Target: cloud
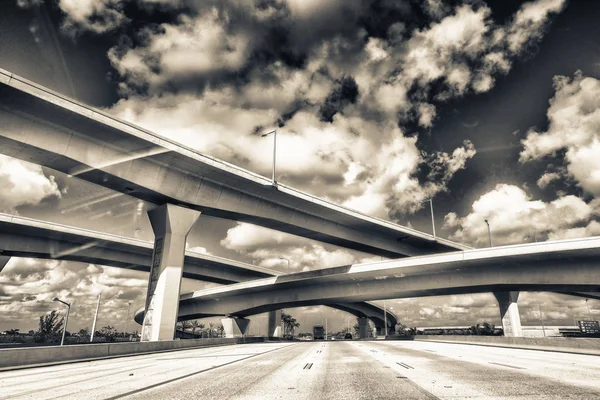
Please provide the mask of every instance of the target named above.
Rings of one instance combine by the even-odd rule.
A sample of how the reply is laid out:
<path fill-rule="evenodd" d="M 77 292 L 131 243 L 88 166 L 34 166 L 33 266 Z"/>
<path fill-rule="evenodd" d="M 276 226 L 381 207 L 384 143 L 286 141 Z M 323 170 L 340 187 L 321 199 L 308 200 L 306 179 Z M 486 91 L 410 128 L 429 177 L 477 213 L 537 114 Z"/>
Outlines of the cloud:
<path fill-rule="evenodd" d="M 6 293 L 7 297 L 0 297 L 0 311 L 3 315 L 2 326 L 7 328 L 20 326 L 22 330 L 37 329 L 39 316 L 57 308 L 61 313 L 64 309 L 52 301 L 52 297 L 58 297 L 72 304 L 68 330 L 73 331 L 86 327 L 91 329 L 98 294 L 102 295 L 98 326 L 124 324 L 128 308 L 127 303 L 132 301 L 131 312 L 144 303 L 147 283 L 147 273 L 81 263 L 52 260 L 37 260 L 12 257 L 0 276 L 0 292 Z M 134 322 L 128 321 L 129 328 L 134 329 Z M 118 325 L 119 330 L 124 329 Z"/>
<path fill-rule="evenodd" d="M 0 155 L 0 185 L 3 189 L 0 195 L 0 211 L 7 212 L 14 212 L 17 207 L 24 205 L 36 205 L 46 198 L 53 196 L 60 198 L 61 194 L 53 176 L 46 176 L 40 166 L 15 159 L 8 156 Z"/>
<path fill-rule="evenodd" d="M 228 230 L 226 237 L 219 243 L 225 248 L 233 250 L 250 258 L 258 265 L 279 270 L 283 272 L 288 272 L 288 263 L 286 259 L 289 259 L 289 272 L 296 272 L 352 264 L 364 259 L 357 252 L 353 252 L 343 249 L 335 249 L 307 239 L 245 223 L 239 223 L 234 227 Z"/>
<path fill-rule="evenodd" d="M 547 111 L 549 125 L 547 131 L 541 132 L 532 129 L 528 133 L 527 137 L 522 141 L 523 149 L 520 155 L 520 161 L 525 162 L 542 159 L 546 156 L 555 155 L 560 151 L 565 150 L 564 159 L 568 172 L 586 192 L 590 193 L 597 197 L 600 196 L 600 160 L 597 155 L 600 154 L 600 95 L 600 80 L 594 78 L 586 77 L 578 70 L 573 78 L 558 76 L 554 78 L 555 95 L 550 101 L 550 106 Z"/>
<path fill-rule="evenodd" d="M 451 238 L 459 241 L 477 246 L 486 246 L 488 242 L 488 234 L 485 219 L 489 221 L 494 245 L 529 242 L 535 240 L 554 239 L 585 236 L 598 234 L 598 224 L 594 221 L 590 221 L 597 212 L 595 204 L 586 202 L 576 196 L 570 195 L 564 196 L 547 203 L 540 200 L 532 200 L 524 190 L 514 185 L 498 184 L 495 189 L 483 195 L 473 203 L 471 213 L 464 217 L 460 217 L 454 213 L 450 213 L 445 216 L 445 227 L 452 230 Z"/>

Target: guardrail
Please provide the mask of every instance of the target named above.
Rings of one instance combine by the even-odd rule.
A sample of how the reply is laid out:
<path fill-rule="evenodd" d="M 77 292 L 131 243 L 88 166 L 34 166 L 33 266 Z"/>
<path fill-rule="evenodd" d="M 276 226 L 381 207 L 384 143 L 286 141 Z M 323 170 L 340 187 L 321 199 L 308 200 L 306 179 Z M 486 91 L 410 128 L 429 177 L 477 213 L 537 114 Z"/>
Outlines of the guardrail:
<path fill-rule="evenodd" d="M 263 342 L 267 339 L 261 337 L 253 337 L 249 338 L 225 338 L 181 340 L 150 342 L 106 343 L 73 345 L 65 346 L 50 346 L 19 348 L 0 349 L 0 370 L 15 369 L 82 361 L 89 361 L 101 359 L 128 356 L 212 346 Z"/>
<path fill-rule="evenodd" d="M 600 338 L 577 338 L 557 337 L 535 338 L 512 337 L 496 336 L 480 336 L 434 335 L 416 335 L 413 340 L 424 341 L 449 342 L 453 343 L 502 347 L 537 350 L 563 352 L 583 354 L 600 355 Z"/>

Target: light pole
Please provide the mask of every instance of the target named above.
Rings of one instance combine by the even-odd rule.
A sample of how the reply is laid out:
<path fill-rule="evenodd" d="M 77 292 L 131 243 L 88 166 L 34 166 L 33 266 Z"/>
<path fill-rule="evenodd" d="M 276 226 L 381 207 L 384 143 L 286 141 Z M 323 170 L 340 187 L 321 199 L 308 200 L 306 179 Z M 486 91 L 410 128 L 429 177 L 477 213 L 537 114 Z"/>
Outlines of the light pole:
<path fill-rule="evenodd" d="M 487 219 L 485 219 L 485 223 L 487 224 L 488 232 L 489 243 L 489 247 L 493 247 L 492 245 L 492 241 L 490 225 Z"/>
<path fill-rule="evenodd" d="M 436 237 L 435 226 L 434 216 L 433 205 L 432 199 L 429 199 L 431 215 L 432 223 L 433 236 L 434 238 Z"/>
<path fill-rule="evenodd" d="M 386 305 L 385 300 L 383 300 L 384 316 L 384 338 L 386 337 L 388 332 L 387 331 L 387 316 Z"/>
<path fill-rule="evenodd" d="M 273 142 L 273 155 L 272 176 L 272 185 L 276 187 L 276 180 L 275 176 L 276 166 L 276 130 L 272 130 L 272 131 L 262 134 L 261 137 L 265 137 L 271 134 L 273 134 L 274 139 Z"/>
<path fill-rule="evenodd" d="M 592 319 L 591 314 L 588 302 L 589 299 L 585 299 L 586 306 L 588 311 L 588 315 L 590 322 Z"/>
<path fill-rule="evenodd" d="M 542 326 L 543 334 L 544 338 L 546 336 L 545 334 L 545 330 L 543 316 L 542 312 L 541 305 L 538 304 L 538 305 L 540 316 Z"/>
<path fill-rule="evenodd" d="M 61 346 L 65 345 L 64 344 L 65 335 L 68 322 L 68 320 L 70 309 L 70 303 L 65 302 L 61 300 L 54 296 L 53 301 L 62 303 L 66 305 L 67 307 L 67 311 L 65 319 L 65 324 L 64 322 L 62 337 L 61 342 Z"/>
<path fill-rule="evenodd" d="M 127 315 L 125 322 L 124 333 L 124 338 L 127 334 L 127 326 L 130 310 L 131 303 L 129 300 L 128 304 L 128 308 Z"/>
<path fill-rule="evenodd" d="M 93 343 L 97 319 L 99 308 L 100 303 L 100 299 L 101 295 L 99 293 L 98 297 L 96 310 L 95 315 L 93 322 L 92 330 L 90 338 L 90 343 Z"/>
<path fill-rule="evenodd" d="M 284 260 L 288 261 L 287 262 L 287 268 L 288 266 L 287 270 L 289 275 L 290 271 L 290 260 L 284 257 L 279 257 L 279 259 Z"/>

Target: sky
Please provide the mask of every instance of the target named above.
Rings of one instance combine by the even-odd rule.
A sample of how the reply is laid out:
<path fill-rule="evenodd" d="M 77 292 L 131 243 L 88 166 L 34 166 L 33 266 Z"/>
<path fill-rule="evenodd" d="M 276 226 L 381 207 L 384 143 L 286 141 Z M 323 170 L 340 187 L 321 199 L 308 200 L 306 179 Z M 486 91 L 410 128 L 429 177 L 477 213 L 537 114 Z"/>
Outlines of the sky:
<path fill-rule="evenodd" d="M 270 177 L 272 141 L 260 134 L 277 128 L 278 181 L 361 212 L 432 233 L 429 199 L 433 199 L 437 235 L 478 248 L 488 246 L 486 218 L 490 223 L 494 245 L 498 245 L 600 235 L 600 26 L 600 3 L 594 0 L 477 1 L 407 0 L 223 0 L 5 0 L 0 18 L 0 67 L 210 155 Z M 98 293 L 102 295 L 99 325 L 125 326 L 129 301 L 131 312 L 144 304 L 147 274 L 84 263 L 13 258 L 0 274 L 0 329 L 35 329 L 39 316 L 58 307 L 50 301 L 55 295 L 73 302 L 70 326 L 90 329 Z M 154 238 L 146 213 L 151 205 L 49 169 L 0 155 L 0 211 L 147 240 Z M 378 259 L 372 256 L 233 221 L 202 216 L 187 238 L 191 249 L 287 272 L 287 257 L 293 272 Z M 485 321 L 500 324 L 497 303 L 491 293 L 387 301 L 400 320 L 412 326 L 466 326 Z M 523 325 L 540 325 L 540 307 L 547 325 L 570 325 L 588 315 L 584 299 L 548 293 L 522 293 L 519 303 Z M 288 309 L 299 321 L 303 331 L 326 318 L 333 329 L 345 327 L 350 315 L 321 306 Z M 185 279 L 181 292 L 212 286 Z M 600 317 L 600 301 L 589 300 L 592 316 Z M 266 325 L 263 316 L 255 317 L 250 332 Z"/>

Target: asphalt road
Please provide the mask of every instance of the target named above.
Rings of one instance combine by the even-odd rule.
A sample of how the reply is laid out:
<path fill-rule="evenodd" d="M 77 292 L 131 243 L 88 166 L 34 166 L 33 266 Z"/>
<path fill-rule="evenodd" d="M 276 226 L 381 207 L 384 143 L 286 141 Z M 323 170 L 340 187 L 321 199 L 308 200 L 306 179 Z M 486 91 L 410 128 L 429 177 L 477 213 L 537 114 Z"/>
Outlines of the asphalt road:
<path fill-rule="evenodd" d="M 46 367 L 0 372 L 0 399 L 192 399 L 198 398 L 223 399 L 526 399 L 600 399 L 600 357 L 561 353 L 430 342 L 347 341 L 337 342 L 266 343 L 215 347 Z"/>

